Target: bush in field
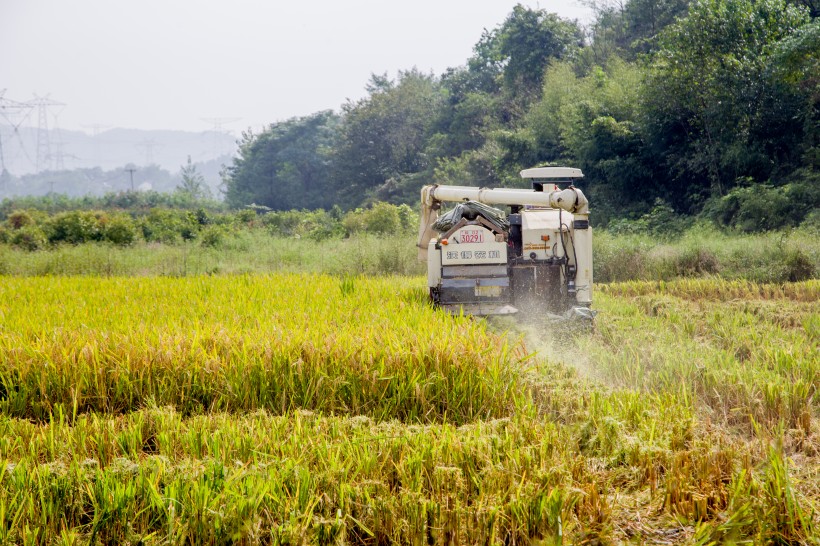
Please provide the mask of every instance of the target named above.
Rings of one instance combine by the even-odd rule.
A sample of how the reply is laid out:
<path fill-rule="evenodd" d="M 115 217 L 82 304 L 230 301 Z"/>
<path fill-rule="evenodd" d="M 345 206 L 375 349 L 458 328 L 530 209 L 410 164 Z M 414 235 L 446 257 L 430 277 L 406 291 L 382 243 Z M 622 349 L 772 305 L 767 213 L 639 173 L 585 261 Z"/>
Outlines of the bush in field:
<path fill-rule="evenodd" d="M 200 236 L 200 245 L 204 247 L 218 248 L 222 246 L 228 233 L 228 231 L 226 227 L 219 225 L 208 225 L 202 229 Z"/>
<path fill-rule="evenodd" d="M 368 209 L 356 209 L 347 213 L 342 219 L 342 224 L 348 234 L 359 233 L 363 232 L 377 234 L 384 234 L 401 232 L 405 231 L 402 220 L 401 207 L 382 202 L 378 202 Z M 408 216 L 405 211 L 404 216 L 406 220 Z"/>
<path fill-rule="evenodd" d="M 816 273 L 814 265 L 809 257 L 800 249 L 791 249 L 786 252 L 784 263 L 786 270 L 785 274 L 786 280 L 794 282 L 808 280 L 814 278 Z"/>
<path fill-rule="evenodd" d="M 43 249 L 48 245 L 48 240 L 44 232 L 38 226 L 26 226 L 12 232 L 9 242 L 14 246 L 27 251 L 34 251 Z"/>
<path fill-rule="evenodd" d="M 50 243 L 58 243 L 81 244 L 87 242 L 103 240 L 105 227 L 109 220 L 107 213 L 100 211 L 72 211 L 58 214 L 49 220 L 44 227 Z"/>
<path fill-rule="evenodd" d="M 339 213 L 335 210 L 327 211 L 319 209 L 312 211 L 305 210 L 281 211 L 274 211 L 264 214 L 261 218 L 261 222 L 273 236 L 300 237 L 305 236 L 315 240 L 324 240 L 345 235 L 338 219 Z"/>
<path fill-rule="evenodd" d="M 235 219 L 236 223 L 242 226 L 252 227 L 257 219 L 257 213 L 255 209 L 249 208 L 245 208 L 235 213 Z"/>
<path fill-rule="evenodd" d="M 397 207 L 401 225 L 404 230 L 411 232 L 417 228 L 419 223 L 419 215 L 413 208 L 406 204 L 402 204 Z"/>
<path fill-rule="evenodd" d="M 104 240 L 119 246 L 127 246 L 133 244 L 138 238 L 138 233 L 136 225 L 132 218 L 125 214 L 118 214 L 111 217 L 109 221 L 104 225 L 103 236 Z"/>
<path fill-rule="evenodd" d="M 202 208 L 198 208 L 194 213 L 194 217 L 196 221 L 200 226 L 204 226 L 210 224 L 214 221 L 212 217 L 207 211 Z"/>
<path fill-rule="evenodd" d="M 716 255 L 708 249 L 697 247 L 691 247 L 684 249 L 675 261 L 675 266 L 676 276 L 687 277 L 719 274 L 720 264 Z"/>
<path fill-rule="evenodd" d="M 280 211 L 266 213 L 261 218 L 261 223 L 272 235 L 289 236 L 300 234 L 301 229 L 300 227 L 303 222 L 306 215 L 310 214 L 309 211 L 297 211 Z"/>
<path fill-rule="evenodd" d="M 763 185 L 735 188 L 726 195 L 708 204 L 704 211 L 705 215 L 722 225 L 736 228 L 747 233 L 767 231 L 796 226 L 820 206 L 820 175 L 815 175 L 804 180 L 780 186 Z"/>
<path fill-rule="evenodd" d="M 658 199 L 650 212 L 635 220 L 621 219 L 611 221 L 606 228 L 613 234 L 634 234 L 645 233 L 663 237 L 676 236 L 681 234 L 693 224 L 691 218 L 679 214 L 663 200 Z"/>
<path fill-rule="evenodd" d="M 34 225 L 36 223 L 28 211 L 20 210 L 15 210 L 7 217 L 7 224 L 10 229 L 15 230 L 28 226 Z"/>
<path fill-rule="evenodd" d="M 807 215 L 803 222 L 801 223 L 800 228 L 801 229 L 820 236 L 820 208 L 817 208 Z"/>
<path fill-rule="evenodd" d="M 11 234 L 8 229 L 0 225 L 0 244 L 4 244 L 9 242 L 11 235 Z"/>
<path fill-rule="evenodd" d="M 139 220 L 138 224 L 144 239 L 149 242 L 158 242 L 172 244 L 184 240 L 191 240 L 197 237 L 200 225 L 195 214 L 186 211 L 154 208 L 147 215 Z"/>

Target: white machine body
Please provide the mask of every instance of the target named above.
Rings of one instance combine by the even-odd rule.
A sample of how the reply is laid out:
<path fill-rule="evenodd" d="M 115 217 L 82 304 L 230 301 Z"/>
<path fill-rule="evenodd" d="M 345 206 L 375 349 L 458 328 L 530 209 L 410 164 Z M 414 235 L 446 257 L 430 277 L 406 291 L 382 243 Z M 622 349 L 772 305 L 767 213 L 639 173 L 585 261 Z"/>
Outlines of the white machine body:
<path fill-rule="evenodd" d="M 493 189 L 456 186 L 425 186 L 422 190 L 422 210 L 419 237 L 419 258 L 427 261 L 430 294 L 435 303 L 453 312 L 476 314 L 543 313 L 554 316 L 591 318 L 593 314 L 589 309 L 592 302 L 592 231 L 588 224 L 589 208 L 585 195 L 572 185 L 562 191 L 557 184 L 583 177 L 581 170 L 561 167 L 543 167 L 522 171 L 521 176 L 532 180 L 533 189 Z M 502 229 L 480 218 L 462 220 L 443 234 L 433 229 L 441 203 L 446 202 L 470 201 L 510 207 L 509 226 Z"/>

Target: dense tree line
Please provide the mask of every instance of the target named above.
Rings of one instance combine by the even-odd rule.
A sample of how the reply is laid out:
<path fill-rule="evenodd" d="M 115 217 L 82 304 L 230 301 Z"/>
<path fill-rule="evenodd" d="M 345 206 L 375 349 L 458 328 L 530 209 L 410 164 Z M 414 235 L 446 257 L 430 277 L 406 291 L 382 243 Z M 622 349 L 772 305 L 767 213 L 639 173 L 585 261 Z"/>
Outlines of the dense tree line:
<path fill-rule="evenodd" d="M 415 205 L 420 185 L 432 182 L 489 186 L 519 185 L 518 170 L 536 165 L 559 164 L 582 167 L 599 223 L 648 214 L 657 207 L 684 215 L 701 214 L 747 229 L 782 226 L 772 216 L 797 224 L 820 205 L 820 27 L 815 0 L 628 0 L 622 4 L 592 3 L 597 17 L 588 30 L 540 9 L 517 6 L 498 27 L 484 32 L 466 63 L 437 76 L 412 69 L 398 72 L 396 78 L 374 74 L 366 85 L 367 97 L 343 105 L 340 112 L 322 112 L 273 124 L 260 134 L 244 134 L 238 155 L 223 173 L 228 204 L 235 207 L 257 204 L 275 209 L 353 207 L 377 200 Z"/>

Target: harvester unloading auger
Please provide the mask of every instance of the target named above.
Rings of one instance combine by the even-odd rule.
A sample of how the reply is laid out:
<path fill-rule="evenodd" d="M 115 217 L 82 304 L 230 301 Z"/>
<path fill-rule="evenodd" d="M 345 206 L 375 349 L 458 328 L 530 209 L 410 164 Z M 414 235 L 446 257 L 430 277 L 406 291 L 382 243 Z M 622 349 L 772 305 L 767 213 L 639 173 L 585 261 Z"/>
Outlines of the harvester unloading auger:
<path fill-rule="evenodd" d="M 587 197 L 571 183 L 583 177 L 580 169 L 560 167 L 541 167 L 521 171 L 521 177 L 532 180 L 532 189 L 498 189 L 436 185 L 422 187 L 421 195 L 422 206 L 419 236 L 419 260 L 427 262 L 430 295 L 434 303 L 455 313 L 486 315 L 522 313 L 531 316 L 592 319 L 592 230 L 589 225 L 589 211 Z M 439 219 L 441 202 L 455 202 L 463 204 Z M 509 217 L 502 211 L 484 205 L 510 206 Z M 565 190 L 558 187 L 561 183 L 571 184 Z"/>

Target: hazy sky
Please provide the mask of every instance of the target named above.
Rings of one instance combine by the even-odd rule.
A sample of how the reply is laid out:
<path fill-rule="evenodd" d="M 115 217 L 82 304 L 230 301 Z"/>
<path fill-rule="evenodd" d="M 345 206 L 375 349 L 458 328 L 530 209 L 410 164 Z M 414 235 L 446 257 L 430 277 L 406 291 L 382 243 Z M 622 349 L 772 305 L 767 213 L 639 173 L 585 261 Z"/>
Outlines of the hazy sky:
<path fill-rule="evenodd" d="M 570 19 L 589 20 L 590 12 L 575 0 L 508 1 L 504 0 L 249 0 L 220 1 L 163 0 L 0 0 L 0 91 L 6 88 L 5 99 L 28 100 L 36 93 L 67 104 L 51 110 L 61 128 L 92 130 L 88 126 L 98 124 L 115 127 L 204 131 L 214 127 L 202 118 L 242 118 L 224 126 L 234 132 L 326 109 L 338 110 L 345 100 L 362 98 L 371 73 L 390 73 L 414 67 L 440 75 L 447 67 L 463 65 L 484 28 L 493 29 L 505 19 L 516 3 L 543 8 Z M 37 125 L 36 112 L 30 124 Z"/>

